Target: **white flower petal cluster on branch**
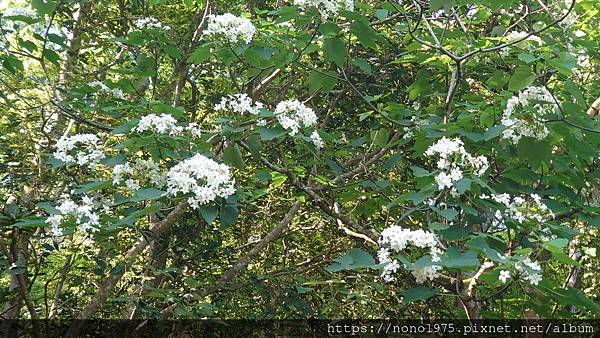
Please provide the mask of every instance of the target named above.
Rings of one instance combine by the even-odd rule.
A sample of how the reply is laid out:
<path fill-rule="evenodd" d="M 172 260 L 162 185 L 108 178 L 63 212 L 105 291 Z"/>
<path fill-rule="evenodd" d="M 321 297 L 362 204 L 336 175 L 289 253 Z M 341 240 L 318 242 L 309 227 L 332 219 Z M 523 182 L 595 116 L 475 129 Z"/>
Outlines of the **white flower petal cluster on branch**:
<path fill-rule="evenodd" d="M 289 131 L 289 135 L 292 136 L 296 135 L 301 127 L 310 127 L 317 123 L 317 117 L 314 111 L 299 101 L 294 99 L 295 100 L 286 100 L 279 103 L 276 107 L 274 112 L 278 121 L 283 128 Z"/>
<path fill-rule="evenodd" d="M 100 140 L 95 134 L 77 134 L 72 136 L 64 136 L 56 143 L 56 150 L 53 154 L 54 157 L 66 163 L 76 163 L 81 166 L 88 165 L 94 166 L 105 157 L 105 156 L 99 145 Z"/>
<path fill-rule="evenodd" d="M 382 278 L 388 282 L 395 280 L 392 274 L 396 272 L 400 266 L 397 260 L 390 258 L 391 252 L 401 252 L 409 245 L 421 248 L 429 248 L 432 262 L 439 262 L 442 250 L 437 247 L 438 239 L 434 233 L 420 229 L 416 230 L 405 229 L 395 225 L 383 230 L 379 240 L 379 244 L 381 248 L 378 252 L 378 258 L 380 263 L 385 264 Z M 438 271 L 441 270 L 441 266 L 435 265 L 415 269 L 411 272 L 416 279 L 417 283 L 422 283 L 428 280 L 432 280 L 438 276 Z"/>
<path fill-rule="evenodd" d="M 439 190 L 450 189 L 452 194 L 458 194 L 455 184 L 463 178 L 465 172 L 469 172 L 477 176 L 482 176 L 488 170 L 489 166 L 487 157 L 483 156 L 473 156 L 465 150 L 463 143 L 459 138 L 451 139 L 443 137 L 428 148 L 424 154 L 431 157 L 436 156 L 439 158 L 437 162 L 437 167 L 440 171 L 435 177 Z"/>
<path fill-rule="evenodd" d="M 510 278 L 510 272 L 506 270 L 502 270 L 499 275 L 499 279 L 502 283 L 506 283 Z"/>
<path fill-rule="evenodd" d="M 199 205 L 203 205 L 213 201 L 218 197 L 226 198 L 234 194 L 235 190 L 234 186 L 235 182 L 230 173 L 230 167 L 224 164 L 220 164 L 209 158 L 201 154 L 196 155 L 179 163 L 170 169 L 167 175 L 167 191 L 169 195 L 190 194 L 188 202 L 192 208 L 198 208 Z"/>
<path fill-rule="evenodd" d="M 354 9 L 354 0 L 294 0 L 294 4 L 304 10 L 308 8 L 312 7 L 318 10 L 321 15 L 322 19 L 325 20 L 330 17 L 334 17 L 339 15 L 339 9 L 351 11 L 355 10 Z"/>
<path fill-rule="evenodd" d="M 508 57 L 511 51 L 511 47 L 516 46 L 520 47 L 527 46 L 531 46 L 530 42 L 535 42 L 539 46 L 543 44 L 543 41 L 538 36 L 534 35 L 528 36 L 530 34 L 526 32 L 513 31 L 508 34 L 502 38 L 502 43 L 509 43 L 520 39 L 527 38 L 520 42 L 515 45 L 506 47 L 501 49 L 498 53 L 503 57 Z"/>
<path fill-rule="evenodd" d="M 96 88 L 99 88 L 99 90 L 109 95 L 111 95 L 120 99 L 124 99 L 125 97 L 123 91 L 119 88 L 110 88 L 105 84 L 99 81 L 93 81 L 95 82 L 88 83 L 88 86 Z"/>
<path fill-rule="evenodd" d="M 100 223 L 98 214 L 94 211 L 95 207 L 94 201 L 91 197 L 83 195 L 80 205 L 68 198 L 62 201 L 60 205 L 55 208 L 60 211 L 60 214 L 50 216 L 46 219 L 46 223 L 50 224 L 53 236 L 59 236 L 63 235 L 63 231 L 59 226 L 66 221 L 69 217 L 73 217 L 78 225 L 78 229 L 82 232 L 87 233 L 95 232 L 99 230 Z"/>
<path fill-rule="evenodd" d="M 170 26 L 164 25 L 157 19 L 152 17 L 147 17 L 145 18 L 141 18 L 137 19 L 134 23 L 134 26 L 139 29 L 157 29 L 170 30 Z"/>
<path fill-rule="evenodd" d="M 311 141 L 317 149 L 318 150 L 322 149 L 323 148 L 325 144 L 318 132 L 315 129 L 311 135 L 310 137 Z"/>
<path fill-rule="evenodd" d="M 503 113 L 501 124 L 506 127 L 502 134 L 502 139 L 509 139 L 513 144 L 517 144 L 522 137 L 530 137 L 540 140 L 545 138 L 550 133 L 545 125 L 543 117 L 550 113 L 554 112 L 558 107 L 552 95 L 546 88 L 533 86 L 527 88 L 508 100 L 507 105 Z"/>
<path fill-rule="evenodd" d="M 140 180 L 145 181 L 149 180 L 152 185 L 156 187 L 162 187 L 165 183 L 165 174 L 160 171 L 158 164 L 149 159 L 150 160 L 144 160 L 138 159 L 135 163 L 125 162 L 127 163 L 117 165 L 113 168 L 112 175 L 113 185 L 117 185 L 124 181 L 128 189 L 134 191 L 140 189 Z"/>
<path fill-rule="evenodd" d="M 230 13 L 226 13 L 221 15 L 208 15 L 208 24 L 203 34 L 205 36 L 224 36 L 232 43 L 236 43 L 241 40 L 248 44 L 251 42 L 255 33 L 256 29 L 250 20 L 246 18 L 236 16 Z"/>
<path fill-rule="evenodd" d="M 503 212 L 497 210 L 492 223 L 493 227 L 500 230 L 505 228 L 505 220 L 511 220 L 521 224 L 529 222 L 544 223 L 550 219 L 554 218 L 554 214 L 543 202 L 538 194 L 531 194 L 529 197 L 525 196 L 516 196 L 512 197 L 508 194 L 504 193 L 503 194 L 481 195 L 480 198 L 492 200 L 502 205 L 506 208 Z"/>
<path fill-rule="evenodd" d="M 184 127 L 179 125 L 177 120 L 171 114 L 165 114 L 157 115 L 152 113 L 141 118 L 137 126 L 132 129 L 132 132 L 136 132 L 140 133 L 148 131 L 159 134 L 175 136 L 179 135 L 186 131 L 190 132 L 191 135 L 195 137 L 200 137 L 201 132 L 197 124 L 191 123 Z"/>
<path fill-rule="evenodd" d="M 254 102 L 247 94 L 243 93 L 241 94 L 229 95 L 221 98 L 220 103 L 213 108 L 217 111 L 232 111 L 240 114 L 244 114 L 248 113 L 254 115 L 258 115 L 260 111 L 264 106 L 262 102 Z"/>
<path fill-rule="evenodd" d="M 7 8 L 7 9 L 3 11 L 2 16 L 3 18 L 8 17 L 12 17 L 21 16 L 29 18 L 34 19 L 38 18 L 38 15 L 36 11 L 30 8 L 20 7 L 15 7 L 11 8 Z"/>
<path fill-rule="evenodd" d="M 539 263 L 531 260 L 528 256 L 522 261 L 515 264 L 515 268 L 523 275 L 523 277 L 533 285 L 538 285 L 539 282 L 542 281 L 542 269 Z"/>

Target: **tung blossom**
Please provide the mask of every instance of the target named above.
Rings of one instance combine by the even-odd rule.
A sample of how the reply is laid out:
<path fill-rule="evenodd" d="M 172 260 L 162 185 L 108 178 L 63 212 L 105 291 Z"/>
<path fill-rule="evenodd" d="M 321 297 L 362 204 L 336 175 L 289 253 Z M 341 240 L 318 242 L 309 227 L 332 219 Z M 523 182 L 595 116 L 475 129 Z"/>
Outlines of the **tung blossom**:
<path fill-rule="evenodd" d="M 432 157 L 434 156 L 438 157 L 436 164 L 440 172 L 434 177 L 439 190 L 450 189 L 451 193 L 456 194 L 459 192 L 455 186 L 456 182 L 460 181 L 464 176 L 466 170 L 477 176 L 481 176 L 486 172 L 489 167 L 488 159 L 484 156 L 473 156 L 465 150 L 463 143 L 459 138 L 451 139 L 444 137 L 426 149 L 425 155 Z"/>
<path fill-rule="evenodd" d="M 339 15 L 339 10 L 341 9 L 349 11 L 354 11 L 354 0 L 294 0 L 294 4 L 304 10 L 311 7 L 315 8 L 321 15 L 322 19 L 325 20 L 330 17 Z"/>
<path fill-rule="evenodd" d="M 317 116 L 313 110 L 297 100 L 287 100 L 279 103 L 276 107 L 274 112 L 278 121 L 284 129 L 289 130 L 289 135 L 293 136 L 298 133 L 300 127 L 310 127 L 317 123 Z"/>
<path fill-rule="evenodd" d="M 509 139 L 513 144 L 517 144 L 522 137 L 530 137 L 540 140 L 545 138 L 549 133 L 544 120 L 545 116 L 555 111 L 558 107 L 551 93 L 545 87 L 536 87 L 532 86 L 527 88 L 511 98 L 508 101 L 500 123 L 506 127 L 502 134 L 502 139 Z M 531 106 L 531 110 L 526 108 Z"/>
<path fill-rule="evenodd" d="M 208 15 L 208 24 L 204 32 L 204 36 L 223 36 L 231 43 L 236 43 L 243 40 L 247 45 L 251 42 L 255 33 L 256 29 L 250 20 L 246 18 L 236 16 L 230 13 L 226 13 L 221 15 Z"/>
<path fill-rule="evenodd" d="M 72 136 L 64 136 L 57 142 L 55 151 L 53 154 L 54 157 L 66 163 L 76 163 L 81 166 L 88 165 L 94 166 L 102 160 L 105 156 L 99 145 L 100 140 L 95 134 L 77 134 Z"/>
<path fill-rule="evenodd" d="M 167 193 L 171 195 L 186 194 L 190 194 L 187 200 L 190 205 L 194 209 L 211 202 L 220 197 L 225 198 L 231 195 L 235 192 L 234 184 L 235 182 L 230 173 L 230 167 L 224 164 L 220 164 L 208 158 L 201 154 L 196 155 L 179 163 L 170 169 L 166 176 Z"/>
<path fill-rule="evenodd" d="M 398 262 L 390 258 L 391 252 L 401 252 L 410 245 L 420 248 L 429 248 L 432 262 L 438 262 L 441 260 L 440 256 L 442 252 L 437 246 L 438 241 L 437 237 L 434 233 L 420 229 L 416 230 L 405 229 L 395 225 L 383 230 L 379 241 L 380 249 L 377 254 L 379 262 L 385 264 L 382 278 L 388 282 L 395 280 L 392 274 L 396 272 L 400 266 Z M 412 273 L 418 283 L 422 283 L 426 281 L 435 279 L 438 275 L 437 271 L 441 270 L 441 266 L 435 265 L 414 269 Z"/>

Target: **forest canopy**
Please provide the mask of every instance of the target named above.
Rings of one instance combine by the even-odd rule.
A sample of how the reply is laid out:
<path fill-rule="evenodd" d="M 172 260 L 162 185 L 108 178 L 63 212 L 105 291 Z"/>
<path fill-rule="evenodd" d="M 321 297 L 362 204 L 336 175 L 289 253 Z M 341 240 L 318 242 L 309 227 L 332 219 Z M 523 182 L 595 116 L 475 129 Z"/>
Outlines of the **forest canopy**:
<path fill-rule="evenodd" d="M 395 0 L 391 1 L 351 0 L 77 0 L 0 1 L 0 294 L 2 318 L 60 319 L 209 318 L 381 318 L 440 319 L 597 318 L 600 314 L 599 236 L 600 222 L 600 126 L 596 117 L 600 109 L 600 2 L 593 0 Z"/>

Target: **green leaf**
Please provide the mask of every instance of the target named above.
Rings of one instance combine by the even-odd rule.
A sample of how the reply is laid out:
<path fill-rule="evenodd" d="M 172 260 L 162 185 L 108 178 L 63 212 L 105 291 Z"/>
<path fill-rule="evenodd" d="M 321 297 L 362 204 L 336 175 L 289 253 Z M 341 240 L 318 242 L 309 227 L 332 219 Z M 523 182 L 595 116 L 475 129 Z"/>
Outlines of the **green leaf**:
<path fill-rule="evenodd" d="M 384 164 L 383 168 L 385 172 L 389 171 L 390 170 L 396 166 L 404 158 L 402 154 L 398 153 L 389 157 Z"/>
<path fill-rule="evenodd" d="M 430 176 L 431 174 L 430 172 L 425 169 L 422 168 L 417 166 L 411 166 L 411 168 L 415 177 L 421 177 Z"/>
<path fill-rule="evenodd" d="M 245 168 L 245 163 L 240 150 L 239 146 L 235 143 L 230 143 L 223 152 L 223 161 L 228 164 L 236 168 L 241 170 Z"/>
<path fill-rule="evenodd" d="M 333 37 L 331 38 L 325 38 L 323 42 L 323 52 L 325 60 L 333 62 L 339 67 L 341 67 L 345 64 L 347 53 L 346 47 L 343 41 L 338 37 Z"/>
<path fill-rule="evenodd" d="M 325 162 L 332 170 L 337 176 L 342 175 L 344 171 L 342 167 L 332 159 L 330 158 L 325 158 L 324 160 Z"/>
<path fill-rule="evenodd" d="M 473 180 L 464 177 L 456 183 L 456 187 L 459 194 L 463 194 L 467 191 L 471 189 L 471 187 Z"/>
<path fill-rule="evenodd" d="M 390 12 L 386 9 L 383 8 L 379 9 L 375 12 L 375 16 L 381 21 L 383 21 L 388 17 L 389 13 Z"/>
<path fill-rule="evenodd" d="M 467 247 L 483 254 L 492 260 L 496 262 L 500 262 L 502 263 L 506 261 L 500 257 L 500 253 L 496 249 L 492 248 L 488 242 L 491 238 L 484 234 L 480 234 L 480 235 L 472 239 L 467 242 Z"/>
<path fill-rule="evenodd" d="M 103 189 L 112 186 L 112 182 L 108 181 L 93 181 L 95 182 L 90 182 L 82 185 L 78 188 L 74 190 L 74 193 L 79 194 L 92 191 Z"/>
<path fill-rule="evenodd" d="M 434 222 L 429 224 L 428 228 L 435 231 L 444 230 L 449 228 L 450 227 L 446 224 L 441 223 L 437 222 Z"/>
<path fill-rule="evenodd" d="M 262 150 L 262 144 L 260 139 L 258 135 L 253 134 L 249 136 L 246 140 L 246 144 L 248 145 L 250 152 L 252 155 L 254 159 L 260 159 L 260 153 Z"/>
<path fill-rule="evenodd" d="M 389 138 L 389 130 L 385 128 L 382 128 L 371 132 L 371 137 L 373 141 L 374 144 L 382 148 L 386 146 L 388 142 Z"/>
<path fill-rule="evenodd" d="M 44 227 L 48 225 L 45 221 L 46 221 L 46 218 L 38 217 L 27 217 L 19 219 L 18 219 L 16 223 L 12 225 L 15 227 L 22 228 L 27 228 Z"/>
<path fill-rule="evenodd" d="M 533 72 L 530 67 L 524 66 L 519 66 L 515 71 L 511 77 L 508 84 L 508 89 L 512 91 L 519 91 L 525 88 L 531 84 L 536 78 L 536 76 Z"/>
<path fill-rule="evenodd" d="M 439 265 L 446 267 L 455 268 L 464 268 L 479 267 L 481 264 L 477 258 L 477 254 L 471 250 L 461 253 L 459 248 L 455 246 L 451 246 L 441 258 Z"/>
<path fill-rule="evenodd" d="M 375 261 L 371 255 L 364 250 L 355 248 L 351 250 L 343 256 L 339 257 L 334 260 L 336 262 L 327 267 L 326 270 L 332 272 L 336 272 L 344 270 L 348 270 L 364 268 L 372 267 L 376 265 Z"/>
<path fill-rule="evenodd" d="M 329 21 L 324 23 L 319 27 L 319 31 L 325 36 L 334 36 L 339 34 L 340 30 L 340 29 L 338 25 L 332 22 Z"/>
<path fill-rule="evenodd" d="M 558 53 L 559 57 L 556 59 L 552 59 L 549 63 L 561 73 L 566 75 L 570 75 L 572 69 L 577 67 L 577 61 L 574 55 L 566 51 Z"/>
<path fill-rule="evenodd" d="M 154 58 L 154 57 L 144 53 L 140 53 L 142 54 L 139 54 L 136 60 L 136 67 L 137 69 L 142 75 L 147 76 L 153 76 L 155 73 L 156 62 Z"/>
<path fill-rule="evenodd" d="M 191 63 L 200 64 L 207 60 L 211 55 L 211 43 L 201 45 L 195 49 L 188 59 L 188 62 Z"/>
<path fill-rule="evenodd" d="M 146 188 L 135 191 L 134 196 L 130 198 L 130 202 L 135 202 L 147 200 L 154 200 L 162 197 L 162 196 L 166 193 L 162 191 L 155 188 Z"/>
<path fill-rule="evenodd" d="M 49 214 L 54 215 L 60 214 L 62 213 L 48 202 L 41 202 L 36 204 L 37 207 L 43 210 Z"/>
<path fill-rule="evenodd" d="M 237 204 L 232 204 L 228 203 L 221 207 L 220 214 L 220 216 L 221 228 L 224 229 L 229 227 L 233 225 L 237 222 L 238 218 L 238 209 Z"/>
<path fill-rule="evenodd" d="M 351 25 L 351 29 L 352 33 L 356 36 L 361 44 L 365 47 L 373 49 L 377 48 L 376 42 L 379 38 L 376 32 L 366 23 L 362 21 L 354 21 Z"/>
<path fill-rule="evenodd" d="M 499 124 L 486 130 L 483 135 L 483 140 L 488 141 L 500 135 L 505 128 L 505 126 L 501 124 Z"/>
<path fill-rule="evenodd" d="M 450 221 L 454 220 L 458 214 L 458 210 L 457 212 L 454 208 L 447 208 L 442 210 L 442 209 L 435 207 L 432 206 L 431 209 L 433 210 L 441 216 Z"/>
<path fill-rule="evenodd" d="M 262 140 L 267 141 L 272 140 L 278 138 L 287 134 L 287 131 L 281 127 L 279 126 L 275 126 L 277 127 L 270 128 L 262 127 L 258 129 L 259 134 Z"/>
<path fill-rule="evenodd" d="M 203 218 L 207 223 L 208 224 L 212 224 L 216 219 L 219 211 L 217 207 L 213 206 L 206 205 L 202 205 L 198 207 Z"/>
<path fill-rule="evenodd" d="M 403 304 L 407 304 L 415 301 L 428 299 L 438 294 L 441 289 L 435 288 L 430 288 L 422 286 L 418 286 L 403 291 L 402 294 L 403 295 L 402 302 Z"/>
<path fill-rule="evenodd" d="M 370 64 L 369 64 L 367 60 L 361 58 L 357 58 L 352 60 L 352 63 L 364 72 L 368 74 L 372 74 L 372 68 Z"/>
<path fill-rule="evenodd" d="M 312 71 L 307 79 L 306 83 L 310 92 L 313 93 L 322 88 L 325 93 L 330 92 L 336 84 L 338 80 L 337 79 L 336 74 L 330 71 Z"/>
<path fill-rule="evenodd" d="M 32 8 L 36 10 L 41 16 L 48 15 L 52 13 L 55 7 L 55 1 L 51 0 L 32 0 L 31 3 Z"/>
<path fill-rule="evenodd" d="M 542 163 L 550 161 L 552 158 L 552 146 L 548 141 L 544 140 L 539 141 L 532 138 L 523 137 L 519 142 L 518 147 L 518 155 L 520 159 L 530 164 L 534 169 L 539 167 Z"/>
<path fill-rule="evenodd" d="M 539 59 L 541 58 L 533 55 L 526 53 L 520 53 L 518 56 L 519 60 L 529 64 Z"/>

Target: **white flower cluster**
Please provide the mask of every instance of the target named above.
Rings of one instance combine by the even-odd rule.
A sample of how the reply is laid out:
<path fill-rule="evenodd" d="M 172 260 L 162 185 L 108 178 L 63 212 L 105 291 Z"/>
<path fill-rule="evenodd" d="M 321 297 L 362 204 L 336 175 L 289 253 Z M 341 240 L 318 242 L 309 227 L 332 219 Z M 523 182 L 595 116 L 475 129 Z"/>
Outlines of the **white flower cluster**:
<path fill-rule="evenodd" d="M 56 150 L 53 154 L 54 157 L 66 163 L 76 163 L 83 166 L 89 164 L 93 166 L 105 157 L 105 156 L 99 145 L 100 140 L 95 134 L 77 134 L 69 137 L 67 135 L 60 138 L 56 145 Z"/>
<path fill-rule="evenodd" d="M 313 143 L 317 150 L 319 150 L 323 148 L 325 144 L 318 132 L 316 130 L 311 134 L 310 138 L 312 143 Z"/>
<path fill-rule="evenodd" d="M 420 229 L 416 230 L 405 229 L 395 225 L 383 230 L 379 240 L 379 244 L 381 248 L 378 252 L 378 259 L 381 264 L 385 264 L 382 277 L 387 283 L 394 280 L 392 274 L 396 272 L 400 266 L 397 260 L 390 259 L 390 250 L 397 252 L 404 250 L 409 244 L 420 248 L 430 248 L 431 262 L 439 262 L 442 250 L 437 247 L 438 239 L 434 233 Z M 415 269 L 411 272 L 416 279 L 417 283 L 422 283 L 428 280 L 432 280 L 438 276 L 438 271 L 441 270 L 441 266 L 435 265 Z"/>
<path fill-rule="evenodd" d="M 178 121 L 170 114 L 165 114 L 157 115 L 152 113 L 141 118 L 137 126 L 132 129 L 132 132 L 137 132 L 139 133 L 149 131 L 160 134 L 167 134 L 173 136 L 179 135 L 185 131 L 189 131 L 193 137 L 201 137 L 201 131 L 196 123 L 190 123 L 185 127 L 178 125 Z"/>
<path fill-rule="evenodd" d="M 526 39 L 521 42 L 515 44 L 519 46 L 523 46 L 529 42 L 535 42 L 538 46 L 543 44 L 543 41 L 537 35 L 526 36 L 530 34 L 526 32 L 513 31 L 503 37 L 503 43 L 509 43 L 527 37 Z M 511 46 L 503 48 L 498 51 L 502 57 L 506 57 L 510 55 L 511 50 Z"/>
<path fill-rule="evenodd" d="M 542 281 L 542 274 L 541 276 L 542 269 L 539 263 L 531 260 L 528 256 L 523 261 L 515 263 L 515 268 L 521 273 L 523 277 L 527 280 L 533 285 L 538 285 L 539 282 Z"/>
<path fill-rule="evenodd" d="M 111 95 L 120 99 L 124 99 L 125 97 L 123 91 L 119 88 L 112 88 L 112 89 L 103 83 L 99 81 L 94 81 L 89 83 L 88 82 L 88 86 L 95 88 L 99 88 L 99 90 L 109 95 Z"/>
<path fill-rule="evenodd" d="M 332 16 L 336 16 L 339 14 L 339 10 L 341 9 L 349 11 L 354 11 L 354 0 L 294 0 L 294 4 L 304 10 L 309 7 L 313 7 L 317 9 L 321 15 L 322 19 L 325 20 Z"/>
<path fill-rule="evenodd" d="M 56 208 L 61 214 L 49 216 L 45 222 L 51 225 L 51 231 L 54 237 L 63 235 L 63 231 L 60 226 L 64 222 L 66 218 L 70 216 L 74 217 L 80 231 L 86 233 L 95 232 L 99 230 L 98 227 L 100 226 L 98 214 L 94 212 L 95 203 L 91 197 L 87 196 L 83 196 L 80 205 L 68 198 L 62 201 L 62 203 Z"/>
<path fill-rule="evenodd" d="M 124 181 L 127 188 L 133 191 L 140 189 L 140 180 L 135 178 L 137 176 L 145 179 L 149 178 L 151 184 L 157 187 L 162 187 L 165 183 L 165 174 L 161 173 L 158 164 L 149 159 L 150 160 L 143 160 L 139 159 L 134 163 L 127 162 L 124 164 L 117 165 L 113 168 L 112 175 L 113 185 L 117 185 Z"/>
<path fill-rule="evenodd" d="M 225 111 L 229 110 L 241 114 L 249 113 L 255 115 L 259 115 L 259 110 L 265 106 L 260 102 L 253 102 L 251 98 L 247 94 L 243 93 L 242 94 L 238 94 L 222 97 L 220 103 L 213 108 L 217 111 Z"/>
<path fill-rule="evenodd" d="M 198 208 L 199 205 L 203 205 L 209 203 L 219 197 L 225 198 L 231 195 L 235 192 L 234 184 L 235 182 L 230 173 L 230 167 L 224 164 L 220 164 L 200 154 L 194 156 L 179 163 L 170 169 L 167 175 L 167 191 L 169 195 L 186 194 L 191 193 L 188 202 L 192 208 Z"/>
<path fill-rule="evenodd" d="M 20 16 L 27 17 L 32 19 L 36 19 L 38 16 L 37 12 L 30 8 L 23 8 L 16 7 L 12 8 L 8 8 L 2 12 L 2 17 L 13 17 Z"/>
<path fill-rule="evenodd" d="M 506 127 L 502 134 L 502 138 L 511 140 L 513 144 L 517 144 L 522 137 L 530 137 L 540 140 L 545 138 L 549 132 L 544 123 L 542 117 L 556 110 L 558 107 L 551 94 L 546 88 L 533 86 L 527 88 L 508 100 L 507 105 L 503 113 L 501 124 Z M 522 117 L 515 116 L 515 111 L 519 106 L 523 108 L 532 105 L 533 109 L 528 110 Z"/>
<path fill-rule="evenodd" d="M 170 30 L 170 26 L 164 25 L 157 19 L 152 17 L 147 17 L 145 18 L 141 18 L 137 19 L 134 23 L 134 26 L 139 29 L 157 29 Z"/>
<path fill-rule="evenodd" d="M 473 156 L 466 151 L 461 140 L 457 138 L 453 139 L 443 137 L 428 148 L 425 153 L 428 156 L 438 156 L 437 167 L 441 172 L 434 177 L 440 191 L 449 188 L 454 196 L 458 193 L 456 188 L 455 183 L 462 179 L 465 170 L 470 170 L 475 176 L 482 176 L 487 170 L 489 166 L 487 157 L 483 156 Z"/>
<path fill-rule="evenodd" d="M 554 214 L 543 202 L 538 194 L 531 194 L 528 199 L 523 196 L 516 196 L 512 197 L 506 193 L 503 194 L 481 195 L 480 199 L 489 199 L 501 204 L 506 208 L 504 212 L 497 210 L 495 214 L 492 226 L 499 229 L 505 229 L 505 219 L 514 220 L 520 224 L 531 221 L 535 221 L 539 223 L 544 223 L 550 218 L 554 218 Z"/>
<path fill-rule="evenodd" d="M 238 17 L 230 13 L 226 13 L 221 15 L 208 15 L 208 24 L 203 34 L 206 36 L 224 36 L 232 43 L 236 43 L 241 40 L 248 44 L 251 42 L 256 30 L 255 27 L 249 19 L 241 17 Z"/>
<path fill-rule="evenodd" d="M 279 103 L 276 107 L 274 112 L 278 121 L 284 129 L 289 130 L 289 135 L 293 136 L 298 133 L 300 127 L 310 127 L 317 123 L 317 117 L 314 111 L 299 101 L 294 99 L 295 100 L 286 100 Z"/>

